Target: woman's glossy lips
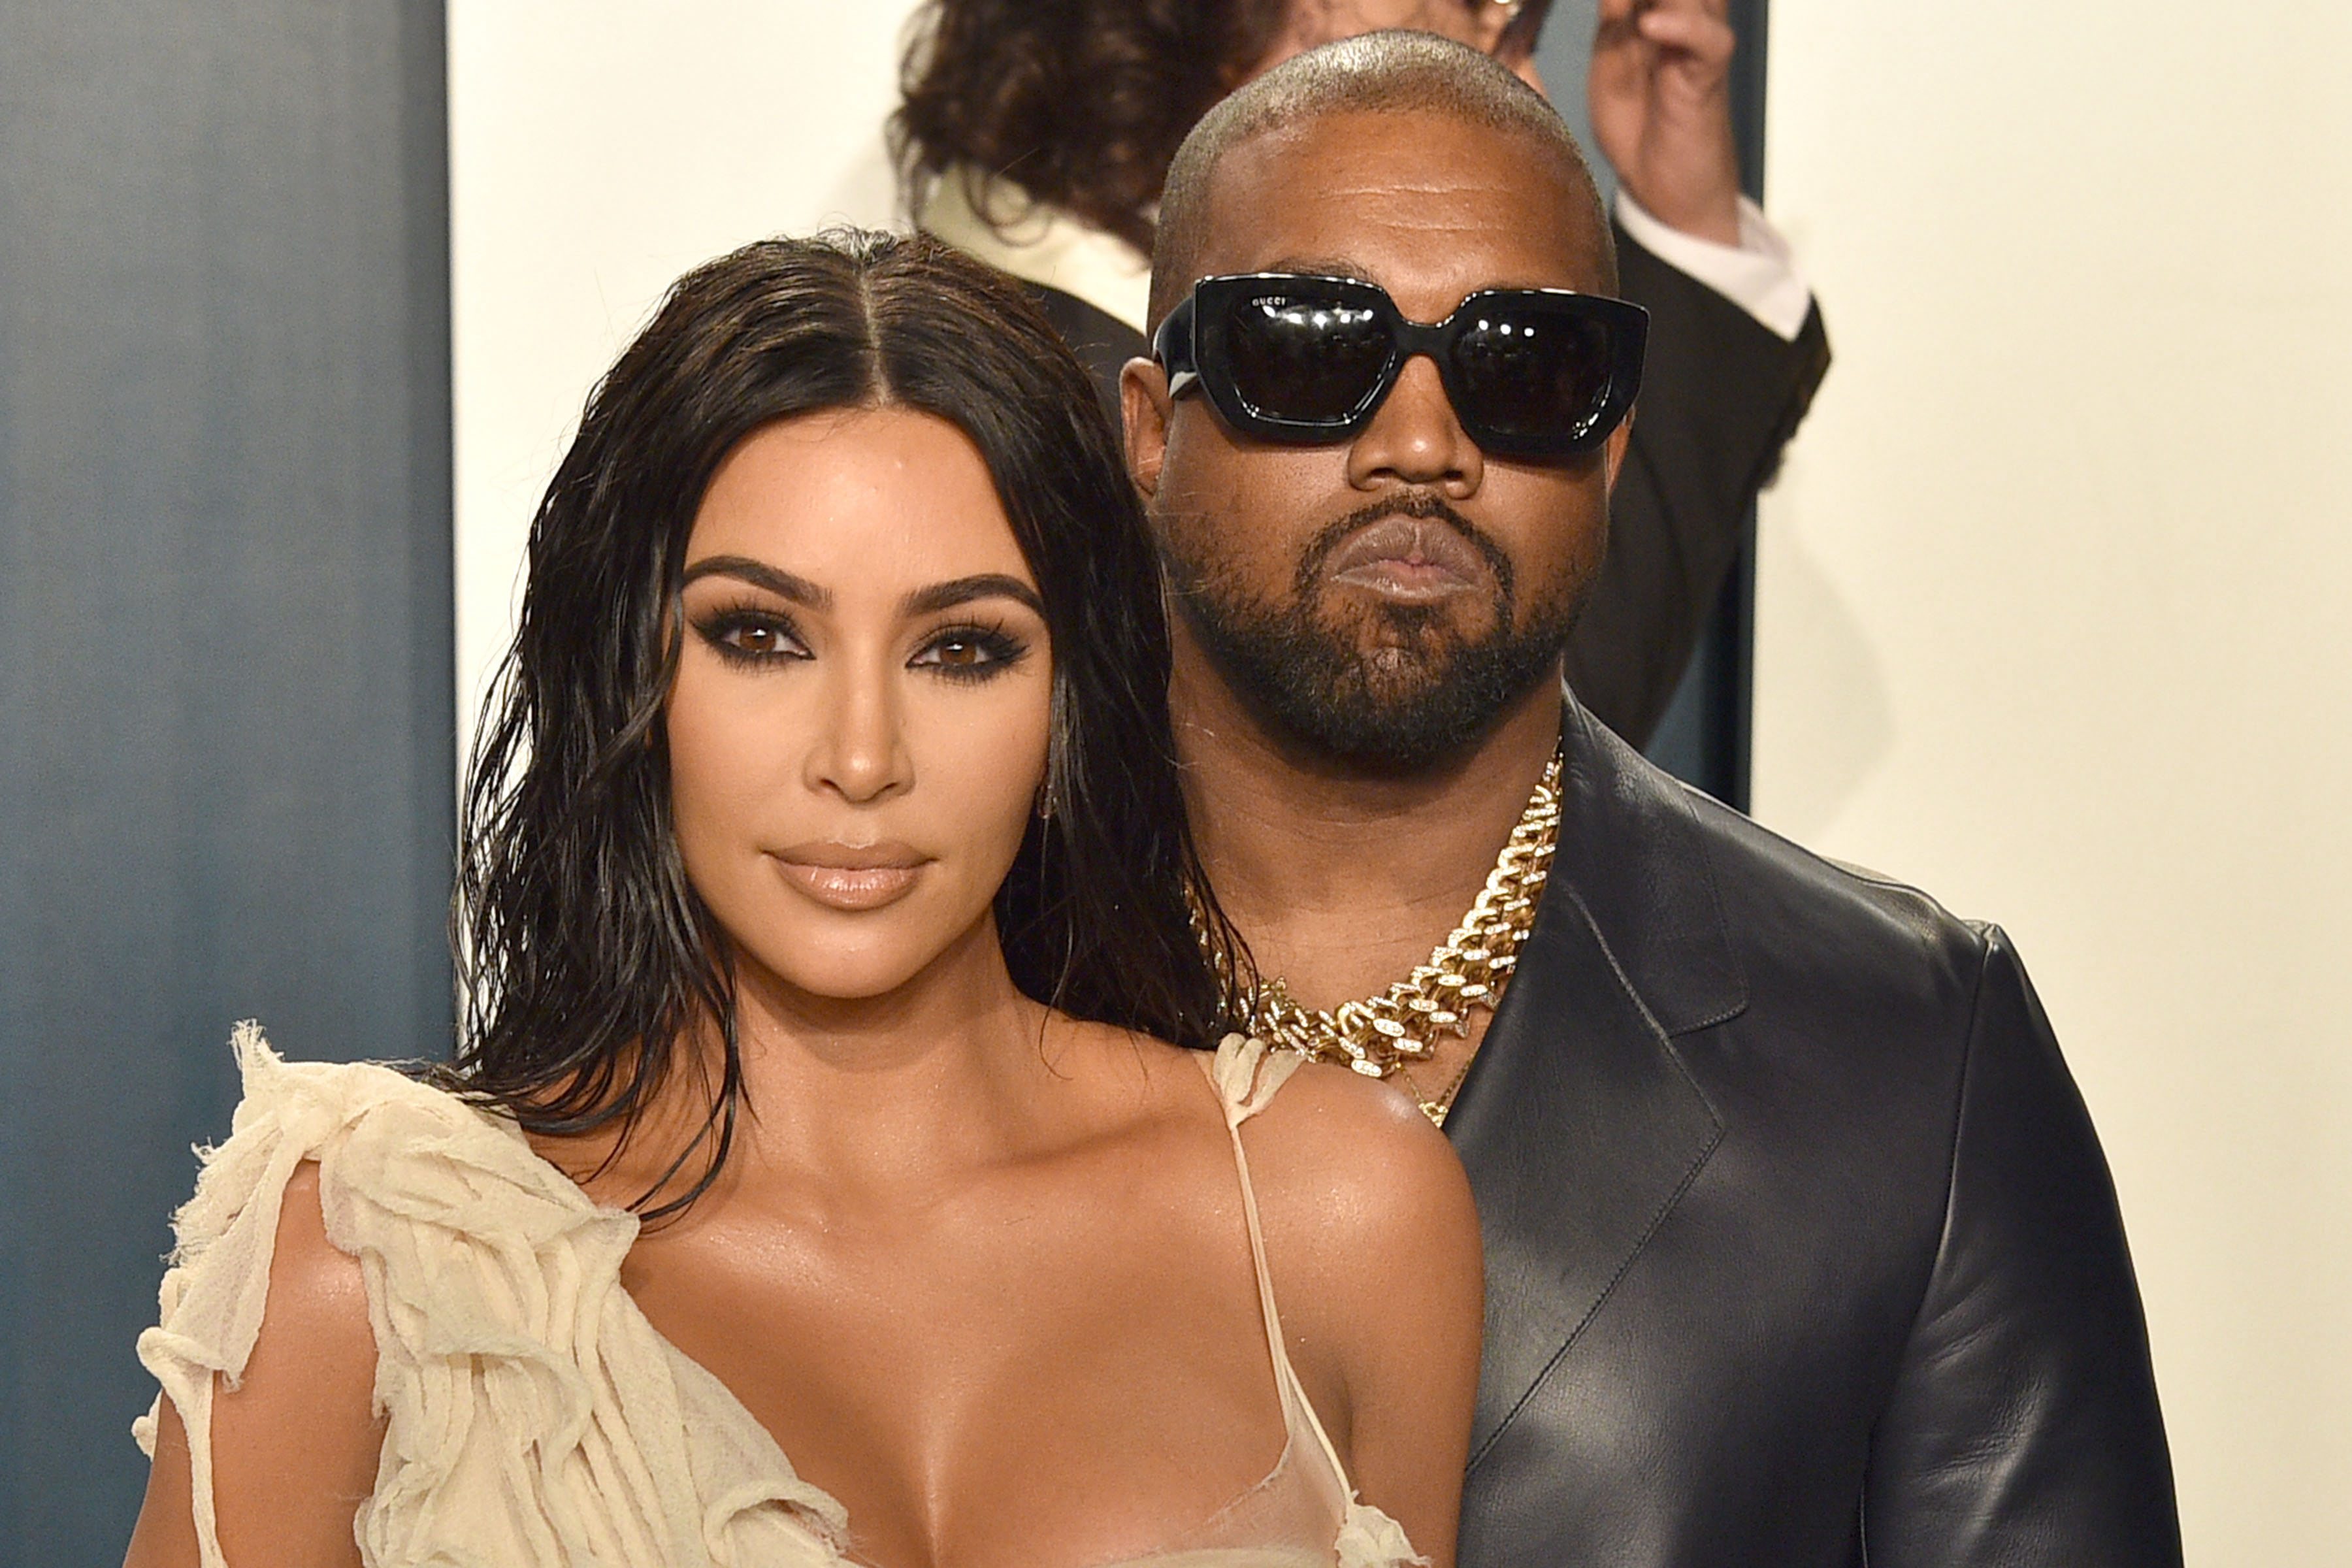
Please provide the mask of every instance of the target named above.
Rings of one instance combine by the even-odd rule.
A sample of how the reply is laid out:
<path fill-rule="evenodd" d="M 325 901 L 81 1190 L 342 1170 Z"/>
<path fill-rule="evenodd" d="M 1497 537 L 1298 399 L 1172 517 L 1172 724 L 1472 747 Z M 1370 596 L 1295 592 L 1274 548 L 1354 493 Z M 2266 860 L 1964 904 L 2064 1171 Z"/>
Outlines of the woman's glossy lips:
<path fill-rule="evenodd" d="M 914 887 L 929 858 L 901 843 L 890 842 L 856 846 L 830 842 L 813 842 L 771 852 L 785 879 L 815 902 L 844 911 L 871 910 L 896 901 Z"/>

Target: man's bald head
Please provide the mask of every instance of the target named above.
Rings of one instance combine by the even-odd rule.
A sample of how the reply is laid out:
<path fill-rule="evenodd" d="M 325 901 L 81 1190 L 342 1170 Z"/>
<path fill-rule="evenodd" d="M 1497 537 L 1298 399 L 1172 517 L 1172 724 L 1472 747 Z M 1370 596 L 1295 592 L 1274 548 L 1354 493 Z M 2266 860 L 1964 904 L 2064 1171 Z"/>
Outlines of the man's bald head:
<path fill-rule="evenodd" d="M 1261 137 L 1339 115 L 1427 113 L 1445 116 L 1518 142 L 1528 156 L 1552 168 L 1578 210 L 1589 213 L 1592 276 L 1584 286 L 1612 295 L 1618 287 L 1613 245 L 1596 186 L 1572 133 L 1550 104 L 1499 62 L 1470 47 L 1423 32 L 1381 32 L 1339 41 L 1294 57 L 1249 82 L 1213 108 L 1185 138 L 1172 161 L 1162 194 L 1153 258 L 1149 319 L 1154 327 L 1190 290 L 1206 239 L 1213 176 L 1229 153 Z"/>

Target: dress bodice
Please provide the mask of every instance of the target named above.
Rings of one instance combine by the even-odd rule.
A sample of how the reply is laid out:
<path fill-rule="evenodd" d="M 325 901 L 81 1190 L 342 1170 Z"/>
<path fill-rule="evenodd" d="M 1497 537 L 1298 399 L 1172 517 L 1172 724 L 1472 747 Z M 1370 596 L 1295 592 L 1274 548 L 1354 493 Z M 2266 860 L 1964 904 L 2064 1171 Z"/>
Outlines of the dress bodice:
<path fill-rule="evenodd" d="M 839 1501 L 798 1476 L 783 1451 L 718 1378 L 660 1336 L 620 1284 L 620 1268 L 637 1235 L 634 1215 L 602 1206 L 534 1151 L 510 1121 L 377 1064 L 287 1064 L 247 1025 L 236 1037 L 245 1090 L 228 1142 L 207 1153 L 194 1195 L 174 1219 L 179 1243 L 161 1291 L 161 1322 L 140 1336 L 139 1352 L 188 1431 L 196 1527 L 204 1568 L 230 1568 L 219 1550 L 211 1488 L 211 1407 L 216 1385 L 236 1386 L 260 1330 L 283 1190 L 299 1164 L 315 1160 L 328 1239 L 360 1261 L 377 1350 L 376 1402 L 387 1426 L 374 1489 L 353 1520 L 362 1561 L 372 1568 L 865 1568 L 847 1553 L 848 1520 Z M 1272 1364 L 1288 1438 L 1267 1478 L 1161 1551 L 1099 1568 L 1393 1568 L 1419 1561 L 1393 1520 L 1359 1502 L 1285 1352 L 1239 1131 L 1297 1065 L 1236 1036 L 1207 1061 L 1234 1142 Z M 155 1410 L 133 1428 L 152 1454 Z"/>

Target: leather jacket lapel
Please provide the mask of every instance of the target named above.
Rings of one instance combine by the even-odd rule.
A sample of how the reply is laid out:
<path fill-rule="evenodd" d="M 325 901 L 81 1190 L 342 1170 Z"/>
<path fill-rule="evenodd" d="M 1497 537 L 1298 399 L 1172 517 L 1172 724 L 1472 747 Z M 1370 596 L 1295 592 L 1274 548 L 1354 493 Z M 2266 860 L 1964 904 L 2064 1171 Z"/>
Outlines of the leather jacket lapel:
<path fill-rule="evenodd" d="M 1691 807 L 1678 790 L 1570 706 L 1564 738 L 1567 759 L 1560 843 L 1534 930 L 1445 1128 L 1471 1174 L 1486 1255 L 1486 1346 L 1472 1443 L 1474 1467 L 1549 1369 L 1562 1358 L 1720 1142 L 1722 1124 L 1670 1037 L 1738 1013 L 1745 1005 L 1745 981 L 1729 952 L 1708 865 L 1689 824 Z"/>

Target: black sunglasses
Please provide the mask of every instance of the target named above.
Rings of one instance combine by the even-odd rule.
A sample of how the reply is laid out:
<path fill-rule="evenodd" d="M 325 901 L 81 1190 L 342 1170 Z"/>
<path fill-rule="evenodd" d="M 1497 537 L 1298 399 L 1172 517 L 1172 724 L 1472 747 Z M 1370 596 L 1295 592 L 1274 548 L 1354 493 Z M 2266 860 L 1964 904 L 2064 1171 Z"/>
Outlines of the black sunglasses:
<path fill-rule="evenodd" d="M 1648 321 L 1646 310 L 1627 301 L 1559 289 L 1498 289 L 1472 293 L 1442 322 L 1424 325 L 1406 320 L 1382 288 L 1349 279 L 1273 273 L 1204 278 L 1165 320 L 1153 338 L 1153 354 L 1167 373 L 1171 397 L 1198 385 L 1223 421 L 1240 434 L 1272 441 L 1328 445 L 1352 438 L 1368 426 L 1412 355 L 1433 359 L 1461 426 L 1483 449 L 1507 457 L 1555 458 L 1590 451 L 1622 424 L 1639 389 Z"/>

